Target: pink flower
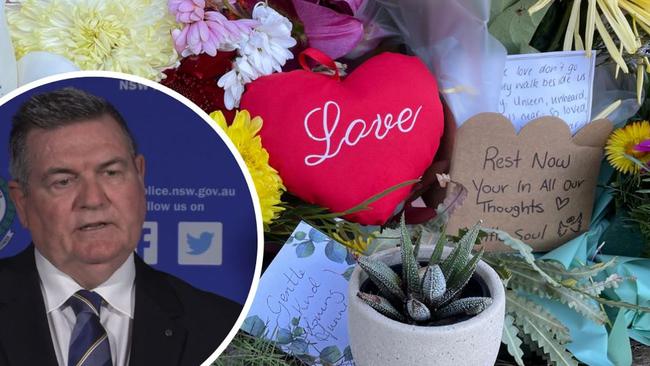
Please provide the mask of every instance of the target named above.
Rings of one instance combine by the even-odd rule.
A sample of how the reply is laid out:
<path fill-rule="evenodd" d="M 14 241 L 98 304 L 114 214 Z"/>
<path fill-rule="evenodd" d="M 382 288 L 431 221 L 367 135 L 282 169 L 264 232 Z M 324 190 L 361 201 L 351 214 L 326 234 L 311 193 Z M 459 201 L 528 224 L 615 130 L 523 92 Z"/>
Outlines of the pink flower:
<path fill-rule="evenodd" d="M 650 139 L 643 141 L 634 147 L 634 150 L 641 152 L 650 152 Z"/>
<path fill-rule="evenodd" d="M 176 21 L 183 23 L 189 23 L 198 21 L 203 20 L 204 14 L 205 4 L 205 0 L 169 0 L 168 5 L 169 9 L 171 13 L 176 15 Z"/>
<path fill-rule="evenodd" d="M 364 36 L 364 26 L 362 21 L 354 17 L 354 13 L 360 6 L 360 1 L 337 1 L 335 5 L 339 5 L 337 10 L 332 9 L 321 2 L 315 2 L 311 0 L 292 0 L 296 12 L 304 25 L 305 33 L 311 46 L 319 49 L 334 59 L 342 57 L 355 48 L 362 40 Z"/>
<path fill-rule="evenodd" d="M 235 49 L 235 44 L 250 33 L 252 28 L 258 24 L 256 21 L 248 19 L 233 20 L 229 20 L 219 12 L 209 11 L 204 14 L 203 19 L 185 25 L 181 31 L 177 29 L 172 31 L 172 36 L 176 49 L 183 57 L 205 53 L 211 56 L 215 56 L 218 50 L 222 50 L 229 51 Z"/>

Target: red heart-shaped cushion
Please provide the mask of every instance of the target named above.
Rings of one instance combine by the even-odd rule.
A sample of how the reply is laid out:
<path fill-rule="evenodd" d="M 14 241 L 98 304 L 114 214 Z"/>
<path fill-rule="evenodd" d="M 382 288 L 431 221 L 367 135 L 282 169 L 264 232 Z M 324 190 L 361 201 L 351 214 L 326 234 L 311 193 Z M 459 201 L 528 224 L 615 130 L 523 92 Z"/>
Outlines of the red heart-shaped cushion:
<path fill-rule="evenodd" d="M 303 70 L 274 74 L 260 78 L 249 84 L 239 106 L 255 116 L 261 116 L 263 120 L 261 134 L 263 146 L 269 151 L 271 165 L 278 171 L 289 191 L 305 201 L 329 208 L 333 212 L 344 211 L 389 188 L 405 181 L 419 178 L 431 163 L 438 148 L 443 129 L 443 113 L 436 82 L 424 64 L 416 57 L 390 53 L 383 53 L 366 61 L 344 79 Z M 348 215 L 346 219 L 363 224 L 383 224 L 391 217 L 395 209 L 409 194 L 411 187 L 404 187 L 385 196 L 371 205 L 371 209 Z M 323 60 L 324 54 L 310 48 L 309 55 L 331 65 L 331 60 Z"/>

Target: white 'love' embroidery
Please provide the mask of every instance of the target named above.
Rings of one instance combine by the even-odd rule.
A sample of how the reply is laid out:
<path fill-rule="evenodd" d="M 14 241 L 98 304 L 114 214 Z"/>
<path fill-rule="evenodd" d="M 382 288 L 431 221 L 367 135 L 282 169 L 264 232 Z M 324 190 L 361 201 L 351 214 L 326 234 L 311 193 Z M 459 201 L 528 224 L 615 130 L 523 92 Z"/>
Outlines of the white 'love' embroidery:
<path fill-rule="evenodd" d="M 374 128 L 374 136 L 379 140 L 384 139 L 393 127 L 397 127 L 402 133 L 408 133 L 414 128 L 417 118 L 422 108 L 421 104 L 414 113 L 412 109 L 407 107 L 402 110 L 394 122 L 392 113 L 387 113 L 382 117 L 379 113 L 370 126 L 361 118 L 353 120 L 349 125 L 343 138 L 337 143 L 332 140 L 340 120 L 341 109 L 337 103 L 333 101 L 327 101 L 322 108 L 318 107 L 311 110 L 306 116 L 304 120 L 304 127 L 307 134 L 312 140 L 325 143 L 323 154 L 311 154 L 306 156 L 304 161 L 307 166 L 314 166 L 320 164 L 327 159 L 335 157 L 340 153 L 341 149 L 344 144 L 351 147 L 356 145 L 360 140 L 370 135 Z M 322 119 L 315 118 L 313 121 L 322 123 L 323 136 L 316 136 L 310 126 L 312 122 L 311 116 L 316 116 L 318 112 L 322 112 Z M 332 146 L 336 146 L 333 152 Z"/>

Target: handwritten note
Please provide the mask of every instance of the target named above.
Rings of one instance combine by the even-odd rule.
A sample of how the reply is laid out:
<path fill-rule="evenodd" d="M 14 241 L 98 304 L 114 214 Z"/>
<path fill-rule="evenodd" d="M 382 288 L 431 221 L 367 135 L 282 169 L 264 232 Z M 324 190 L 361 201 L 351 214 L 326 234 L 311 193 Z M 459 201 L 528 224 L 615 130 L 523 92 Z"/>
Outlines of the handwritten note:
<path fill-rule="evenodd" d="M 546 117 L 532 121 L 516 134 L 510 121 L 495 113 L 484 113 L 471 118 L 458 131 L 452 159 L 451 176 L 467 188 L 469 194 L 463 205 L 452 215 L 449 225 L 452 234 L 457 229 L 471 226 L 480 220 L 484 220 L 484 225 L 504 230 L 540 251 L 550 250 L 588 230 L 603 146 L 612 129 L 611 122 L 604 120 L 593 121 L 572 138 L 565 122 L 556 118 Z M 506 249 L 493 234 L 485 243 L 487 249 L 498 250 Z"/>
<path fill-rule="evenodd" d="M 16 61 L 5 17 L 5 2 L 3 0 L 0 4 L 0 65 L 3 65 L 0 68 L 0 97 L 17 87 L 17 80 Z"/>
<path fill-rule="evenodd" d="M 353 365 L 347 334 L 347 295 L 348 281 L 354 267 L 355 261 L 346 248 L 302 221 L 262 276 L 254 301 L 242 329 L 255 336 L 262 337 L 276 341 L 284 351 L 312 364 Z"/>
<path fill-rule="evenodd" d="M 544 116 L 554 116 L 563 119 L 569 126 L 572 134 L 576 132 L 591 120 L 592 89 L 595 61 L 595 52 L 591 57 L 587 57 L 585 51 L 570 51 L 515 55 L 508 56 L 504 71 L 498 111 L 511 120 L 518 132 L 527 123 L 532 120 Z"/>

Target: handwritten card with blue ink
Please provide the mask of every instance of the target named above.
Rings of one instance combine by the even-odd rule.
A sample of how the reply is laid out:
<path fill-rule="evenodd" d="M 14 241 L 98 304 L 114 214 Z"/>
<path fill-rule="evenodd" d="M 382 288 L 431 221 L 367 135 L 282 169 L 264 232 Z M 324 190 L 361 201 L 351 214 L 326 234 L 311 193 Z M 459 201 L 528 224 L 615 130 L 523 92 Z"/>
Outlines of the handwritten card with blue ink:
<path fill-rule="evenodd" d="M 266 338 L 273 341 L 286 352 L 310 364 L 353 365 L 347 334 L 347 295 L 348 281 L 354 267 L 355 259 L 345 247 L 305 223 L 301 222 L 261 277 L 255 299 L 242 329 L 255 336 Z"/>
<path fill-rule="evenodd" d="M 591 110 L 593 79 L 596 55 L 593 51 L 591 57 L 587 57 L 585 51 L 569 51 L 567 52 L 553 52 L 530 54 L 512 55 L 507 57 L 503 78 L 498 111 L 510 119 L 518 132 L 527 123 L 532 120 L 544 116 L 555 116 L 564 120 L 569 126 L 572 134 L 576 132 L 591 120 Z"/>

